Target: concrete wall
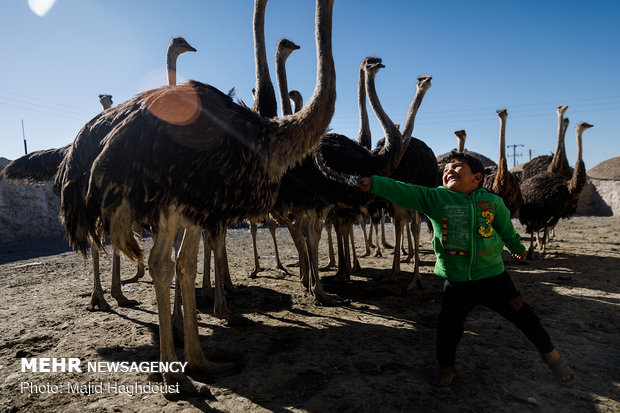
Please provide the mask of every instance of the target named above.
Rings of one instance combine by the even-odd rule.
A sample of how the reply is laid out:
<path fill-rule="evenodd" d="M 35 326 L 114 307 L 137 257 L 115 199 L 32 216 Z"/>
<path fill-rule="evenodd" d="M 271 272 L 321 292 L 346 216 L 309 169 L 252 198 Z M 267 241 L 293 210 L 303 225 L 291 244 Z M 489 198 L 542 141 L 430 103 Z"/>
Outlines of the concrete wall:
<path fill-rule="evenodd" d="M 40 184 L 35 185 L 15 184 L 7 182 L 4 177 L 0 177 L 0 243 L 62 234 L 62 227 L 58 217 L 60 206 L 60 199 L 52 192 L 52 183 Z"/>
<path fill-rule="evenodd" d="M 605 216 L 620 215 L 620 181 L 596 179 L 588 178 L 586 185 L 581 194 L 578 206 L 577 213 L 583 215 L 592 215 Z"/>

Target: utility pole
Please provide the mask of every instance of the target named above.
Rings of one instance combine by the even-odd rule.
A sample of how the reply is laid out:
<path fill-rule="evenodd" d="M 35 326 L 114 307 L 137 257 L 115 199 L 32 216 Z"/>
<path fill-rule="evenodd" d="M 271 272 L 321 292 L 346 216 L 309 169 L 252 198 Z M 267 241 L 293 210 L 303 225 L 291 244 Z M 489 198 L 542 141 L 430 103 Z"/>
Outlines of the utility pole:
<path fill-rule="evenodd" d="M 28 151 L 27 150 L 27 143 L 26 141 L 24 127 L 24 122 L 22 118 L 21 122 L 22 126 L 22 130 L 23 140 L 25 153 L 27 156 Z"/>
<path fill-rule="evenodd" d="M 532 159 L 532 150 L 530 149 L 528 150 L 529 158 L 528 160 L 531 161 Z"/>
<path fill-rule="evenodd" d="M 507 148 L 512 148 L 513 155 L 512 153 L 513 161 L 513 167 L 517 166 L 516 165 L 516 158 L 517 156 L 521 156 L 521 154 L 517 154 L 516 152 L 516 148 L 518 147 L 522 147 L 525 145 L 521 144 L 514 144 L 510 145 L 507 145 Z"/>

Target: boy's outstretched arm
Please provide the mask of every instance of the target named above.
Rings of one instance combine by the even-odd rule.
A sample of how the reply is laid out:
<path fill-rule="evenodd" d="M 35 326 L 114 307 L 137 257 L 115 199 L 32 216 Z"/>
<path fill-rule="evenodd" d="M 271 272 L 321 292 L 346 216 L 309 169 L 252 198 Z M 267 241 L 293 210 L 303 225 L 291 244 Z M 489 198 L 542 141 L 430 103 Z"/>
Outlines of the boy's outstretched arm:
<path fill-rule="evenodd" d="M 370 190 L 371 182 L 371 178 L 369 177 L 363 177 L 359 179 L 357 184 L 356 185 L 358 188 L 365 192 L 367 192 Z"/>

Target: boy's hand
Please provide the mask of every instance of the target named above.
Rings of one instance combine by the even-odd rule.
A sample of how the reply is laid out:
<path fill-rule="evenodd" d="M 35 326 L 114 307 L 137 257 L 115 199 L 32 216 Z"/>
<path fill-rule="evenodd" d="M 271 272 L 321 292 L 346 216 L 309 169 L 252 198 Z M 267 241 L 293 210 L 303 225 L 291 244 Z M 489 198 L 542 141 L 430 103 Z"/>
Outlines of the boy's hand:
<path fill-rule="evenodd" d="M 519 259 L 520 260 L 525 260 L 527 256 L 527 251 L 526 251 L 522 254 L 513 254 L 515 258 Z"/>
<path fill-rule="evenodd" d="M 358 188 L 365 192 L 368 192 L 370 189 L 371 182 L 371 178 L 367 177 L 363 177 L 359 179 L 356 185 Z"/>

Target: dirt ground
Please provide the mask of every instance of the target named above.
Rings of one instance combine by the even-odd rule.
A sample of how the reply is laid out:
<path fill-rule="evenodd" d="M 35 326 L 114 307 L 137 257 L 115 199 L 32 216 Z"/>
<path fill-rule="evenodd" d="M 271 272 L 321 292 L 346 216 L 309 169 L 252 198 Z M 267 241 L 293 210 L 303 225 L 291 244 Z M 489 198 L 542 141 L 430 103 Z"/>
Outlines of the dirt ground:
<path fill-rule="evenodd" d="M 289 268 L 292 275 L 283 277 L 275 270 L 274 249 L 267 229 L 259 229 L 259 249 L 264 270 L 255 280 L 247 277 L 253 267 L 251 239 L 247 229 L 231 230 L 227 238 L 232 280 L 249 294 L 227 296 L 229 308 L 253 321 L 253 326 L 230 327 L 212 316 L 212 305 L 199 303 L 199 326 L 204 352 L 211 361 L 234 362 L 235 370 L 215 377 L 194 371 L 191 376 L 208 384 L 210 397 L 173 396 L 171 401 L 159 393 L 105 392 L 89 394 L 68 392 L 67 383 L 141 385 L 160 380 L 155 373 L 21 373 L 22 357 L 79 357 L 83 362 L 110 361 L 158 361 L 158 326 L 154 291 L 148 273 L 140 282 L 122 287 L 126 296 L 141 303 L 133 308 L 120 308 L 109 295 L 111 257 L 101 257 L 103 283 L 112 313 L 86 311 L 92 286 L 90 262 L 70 251 L 61 239 L 52 238 L 0 245 L 0 287 L 3 297 L 0 307 L 0 410 L 10 412 L 160 412 L 167 411 L 264 412 L 399 412 L 620 412 L 620 220 L 616 217 L 577 217 L 559 224 L 546 256 L 522 265 L 506 255 L 506 267 L 526 301 L 535 309 L 559 350 L 577 374 L 578 382 L 570 389 L 557 384 L 527 339 L 513 326 L 485 308 L 476 308 L 467 320 L 466 331 L 457 353 L 458 378 L 449 389 L 436 389 L 426 381 L 434 363 L 435 326 L 441 298 L 442 281 L 432 273 L 434 261 L 428 235 L 423 229 L 422 290 L 405 293 L 413 264 L 403 264 L 403 272 L 394 285 L 380 282 L 390 272 L 392 256 L 361 258 L 362 271 L 345 284 L 324 279 L 325 288 L 351 300 L 342 307 L 317 306 L 299 282 L 296 268 Z M 286 229 L 278 229 L 280 254 L 285 264 L 295 263 L 297 257 Z M 132 276 L 136 267 L 123 260 L 123 279 Z M 321 264 L 327 263 L 326 235 L 322 235 Z M 359 254 L 363 253 L 360 227 L 356 229 Z M 182 358 L 182 346 L 176 349 Z"/>

